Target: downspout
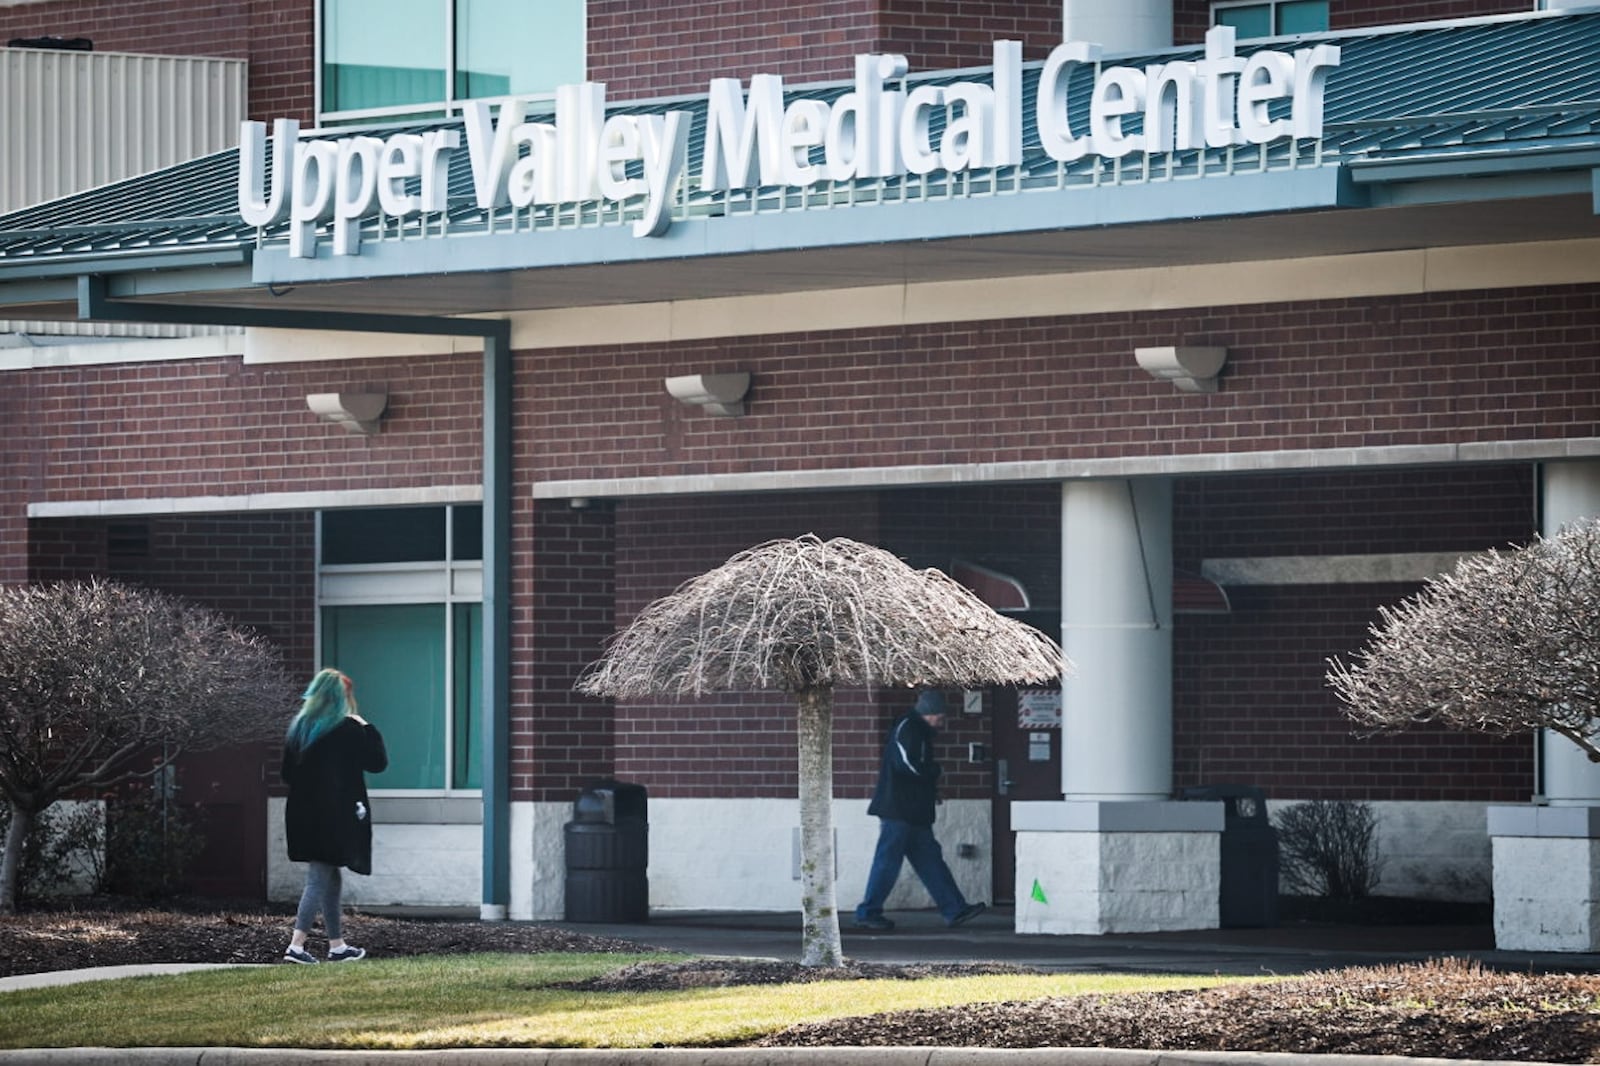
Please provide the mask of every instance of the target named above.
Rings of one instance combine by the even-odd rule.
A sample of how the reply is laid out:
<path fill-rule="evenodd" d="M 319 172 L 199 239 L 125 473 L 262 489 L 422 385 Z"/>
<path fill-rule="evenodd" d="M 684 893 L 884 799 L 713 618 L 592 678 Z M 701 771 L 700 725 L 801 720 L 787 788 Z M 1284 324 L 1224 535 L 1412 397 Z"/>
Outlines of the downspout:
<path fill-rule="evenodd" d="M 482 478 L 483 512 L 483 677 L 482 872 L 480 917 L 485 920 L 506 920 L 510 893 L 509 700 L 510 650 L 510 548 L 512 485 L 512 368 L 510 323 L 499 319 L 494 330 L 485 333 L 483 355 L 484 409 Z"/>

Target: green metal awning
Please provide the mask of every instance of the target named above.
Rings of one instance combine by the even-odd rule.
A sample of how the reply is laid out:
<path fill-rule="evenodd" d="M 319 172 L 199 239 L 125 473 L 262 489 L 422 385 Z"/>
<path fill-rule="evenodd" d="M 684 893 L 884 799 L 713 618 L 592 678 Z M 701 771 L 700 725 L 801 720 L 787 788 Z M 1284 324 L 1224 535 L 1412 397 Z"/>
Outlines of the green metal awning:
<path fill-rule="evenodd" d="M 697 186 L 707 102 L 704 96 L 613 106 L 607 114 L 691 113 L 688 186 L 673 207 L 673 229 L 664 238 L 633 238 L 630 210 L 590 203 L 482 210 L 475 203 L 466 144 L 452 156 L 447 210 L 408 221 L 367 215 L 361 255 L 291 259 L 284 224 L 257 231 L 237 213 L 238 151 L 230 150 L 0 217 L 0 308 L 10 317 L 75 317 L 79 274 L 110 275 L 109 296 L 234 306 L 242 298 L 280 309 L 367 308 L 439 314 L 970 277 L 1474 243 L 1597 236 L 1594 174 L 1600 166 L 1600 11 L 1540 14 L 1244 42 L 1238 53 L 1336 43 L 1343 57 L 1328 78 L 1322 139 L 1059 163 L 1046 154 L 1030 131 L 1040 62 L 1023 65 L 1024 141 L 1022 165 L 968 173 L 859 179 L 806 187 L 706 193 Z M 1104 58 L 1102 66 L 1138 66 L 1202 56 L 1199 46 Z M 789 89 L 784 100 L 834 100 L 853 86 L 836 83 Z M 986 80 L 988 70 L 912 75 L 909 86 Z M 1519 203 L 1517 218 L 1485 222 L 1484 200 Z M 460 119 L 382 128 L 381 134 L 463 128 Z M 1085 110 L 1091 77 L 1072 82 L 1073 108 Z"/>

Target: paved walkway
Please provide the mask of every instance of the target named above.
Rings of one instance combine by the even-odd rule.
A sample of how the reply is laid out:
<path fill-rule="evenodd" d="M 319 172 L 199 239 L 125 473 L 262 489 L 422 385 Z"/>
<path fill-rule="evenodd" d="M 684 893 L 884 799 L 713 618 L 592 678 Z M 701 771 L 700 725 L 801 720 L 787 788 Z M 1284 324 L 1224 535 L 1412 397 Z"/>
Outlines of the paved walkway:
<path fill-rule="evenodd" d="M 1158 973 L 1291 974 L 1341 967 L 1453 957 L 1475 958 L 1491 966 L 1538 970 L 1600 972 L 1600 955 L 1496 951 L 1488 926 L 1339 926 L 1285 925 L 1273 928 L 1091 936 L 1019 936 L 1012 931 L 1012 913 L 996 909 L 953 931 L 932 912 L 896 912 L 894 932 L 862 932 L 844 926 L 845 955 L 858 960 L 898 963 L 1004 961 L 1055 971 L 1104 971 Z M 197 1048 L 0 1050 L 0 1066 L 60 1066 L 261 1066 L 284 1063 L 330 1066 L 434 1062 L 455 1066 L 810 1066 L 951 1066 L 963 1064 L 1018 1066 L 1413 1066 L 1434 1060 L 1281 1054 L 1124 1051 L 1104 1049 L 1043 1049 L 1036 1051 L 985 1051 L 919 1048 L 831 1049 L 641 1049 L 610 1051 L 491 1049 L 420 1053 L 296 1051 L 280 1049 Z M 795 913 L 664 912 L 640 924 L 559 924 L 574 931 L 626 939 L 691 954 L 795 960 L 799 956 L 800 919 Z M 0 979 L 0 989 L 57 985 L 77 980 L 173 971 L 174 967 L 118 968 Z"/>

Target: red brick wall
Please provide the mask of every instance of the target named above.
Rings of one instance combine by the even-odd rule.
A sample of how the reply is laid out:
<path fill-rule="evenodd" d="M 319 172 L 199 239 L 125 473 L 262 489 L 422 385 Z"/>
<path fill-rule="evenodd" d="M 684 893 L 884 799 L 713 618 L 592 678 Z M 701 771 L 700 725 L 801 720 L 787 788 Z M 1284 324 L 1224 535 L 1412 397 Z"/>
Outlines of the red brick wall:
<path fill-rule="evenodd" d="M 309 511 L 254 515 L 241 514 L 118 518 L 40 519 L 29 524 L 30 581 L 81 579 L 98 575 L 167 592 L 218 611 L 234 623 L 254 630 L 282 648 L 291 674 L 309 676 L 316 666 L 312 647 L 314 580 L 314 521 Z M 145 552 L 117 554 L 107 549 L 111 537 L 124 544 L 147 544 Z"/>
<path fill-rule="evenodd" d="M 612 633 L 615 601 L 613 511 L 604 501 L 583 509 L 571 509 L 563 500 L 534 506 L 528 493 L 521 493 L 515 506 L 514 527 L 517 554 L 513 569 L 512 734 L 512 799 L 569 802 L 587 785 L 616 773 L 612 704 L 573 692 L 573 687 L 584 667 L 599 657 L 606 638 Z"/>
<path fill-rule="evenodd" d="M 881 40 L 872 50 L 906 55 L 912 72 L 990 65 L 992 61 L 992 43 L 997 40 L 1022 41 L 1025 60 L 1043 59 L 1062 39 L 1062 6 L 1060 1 L 1025 0 L 1021 2 L 941 2 L 937 0 L 883 0 Z"/>
<path fill-rule="evenodd" d="M 607 84 L 610 97 L 639 98 L 705 92 L 712 77 L 734 77 L 746 82 L 755 73 L 777 74 L 790 84 L 844 80 L 853 77 L 855 55 L 875 52 L 905 54 L 912 72 L 985 65 L 992 61 L 992 42 L 998 39 L 1023 40 L 1025 58 L 1042 59 L 1061 38 L 1060 0 L 1013 3 L 935 2 L 931 0 L 844 0 L 808 4 L 786 0 L 758 5 L 677 5 L 648 8 L 621 0 L 591 0 L 589 7 L 590 78 Z"/>
<path fill-rule="evenodd" d="M 29 464 L 26 413 L 32 409 L 31 384 L 25 376 L 18 374 L 0 374 L 0 442 L 0 585 L 21 583 L 27 580 L 27 503 L 26 480 Z"/>
<path fill-rule="evenodd" d="M 1231 614 L 1181 616 L 1174 632 L 1174 786 L 1239 782 L 1263 786 L 1270 796 L 1338 799 L 1524 801 L 1534 788 L 1530 738 L 1497 739 L 1427 727 L 1372 739 L 1357 737 L 1324 679 L 1329 657 L 1349 658 L 1365 644 L 1380 607 L 1415 593 L 1420 585 L 1388 584 L 1230 587 Z M 1209 478 L 1179 483 L 1175 496 L 1175 551 L 1179 565 L 1198 570 L 1201 559 L 1300 555 L 1469 551 L 1527 541 L 1535 528 L 1532 468 L 1521 466 Z"/>
<path fill-rule="evenodd" d="M 22 416 L 19 436 L 32 451 L 27 501 L 157 497 L 480 484 L 481 358 L 472 354 L 340 364 L 321 363 L 250 367 L 233 358 L 14 373 L 32 392 L 32 406 Z M 352 390 L 388 391 L 389 405 L 380 433 L 371 437 L 348 433 L 314 417 L 305 406 L 307 393 Z"/>
<path fill-rule="evenodd" d="M 542 353 L 531 369 L 535 388 L 529 428 L 552 446 L 531 458 L 539 479 L 672 475 L 1189 454 L 1550 439 L 1596 434 L 1600 375 L 1592 350 L 1600 319 L 1600 286 L 1574 287 L 1416 296 L 886 328 Z M 1231 353 L 1219 393 L 1184 394 L 1138 369 L 1134 347 L 1176 343 L 1226 345 Z M 745 417 L 725 420 L 690 411 L 667 396 L 660 381 L 675 373 L 737 369 L 754 374 Z M 596 397 L 606 420 L 595 431 Z"/>
<path fill-rule="evenodd" d="M 41 37 L 90 38 L 96 51 L 247 59 L 249 63 L 249 117 L 265 121 L 277 117 L 296 117 L 310 123 L 313 106 L 314 6 L 309 0 L 285 0 L 269 3 L 175 3 L 171 0 L 52 0 L 0 7 L 0 40 Z"/>

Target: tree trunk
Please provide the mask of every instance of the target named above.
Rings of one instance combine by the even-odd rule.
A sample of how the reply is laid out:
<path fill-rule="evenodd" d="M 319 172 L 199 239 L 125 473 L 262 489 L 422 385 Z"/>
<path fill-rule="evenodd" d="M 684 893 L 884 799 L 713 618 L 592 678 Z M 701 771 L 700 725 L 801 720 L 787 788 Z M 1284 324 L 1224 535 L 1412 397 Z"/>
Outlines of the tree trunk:
<path fill-rule="evenodd" d="M 4 846 L 4 852 L 0 859 L 0 914 L 15 914 L 23 844 L 35 821 L 35 812 L 21 808 L 14 801 L 10 806 L 10 822 Z"/>
<path fill-rule="evenodd" d="M 844 963 L 835 896 L 832 815 L 832 689 L 827 687 L 804 690 L 798 693 L 798 730 L 800 817 L 801 824 L 802 966 L 837 967 Z"/>

